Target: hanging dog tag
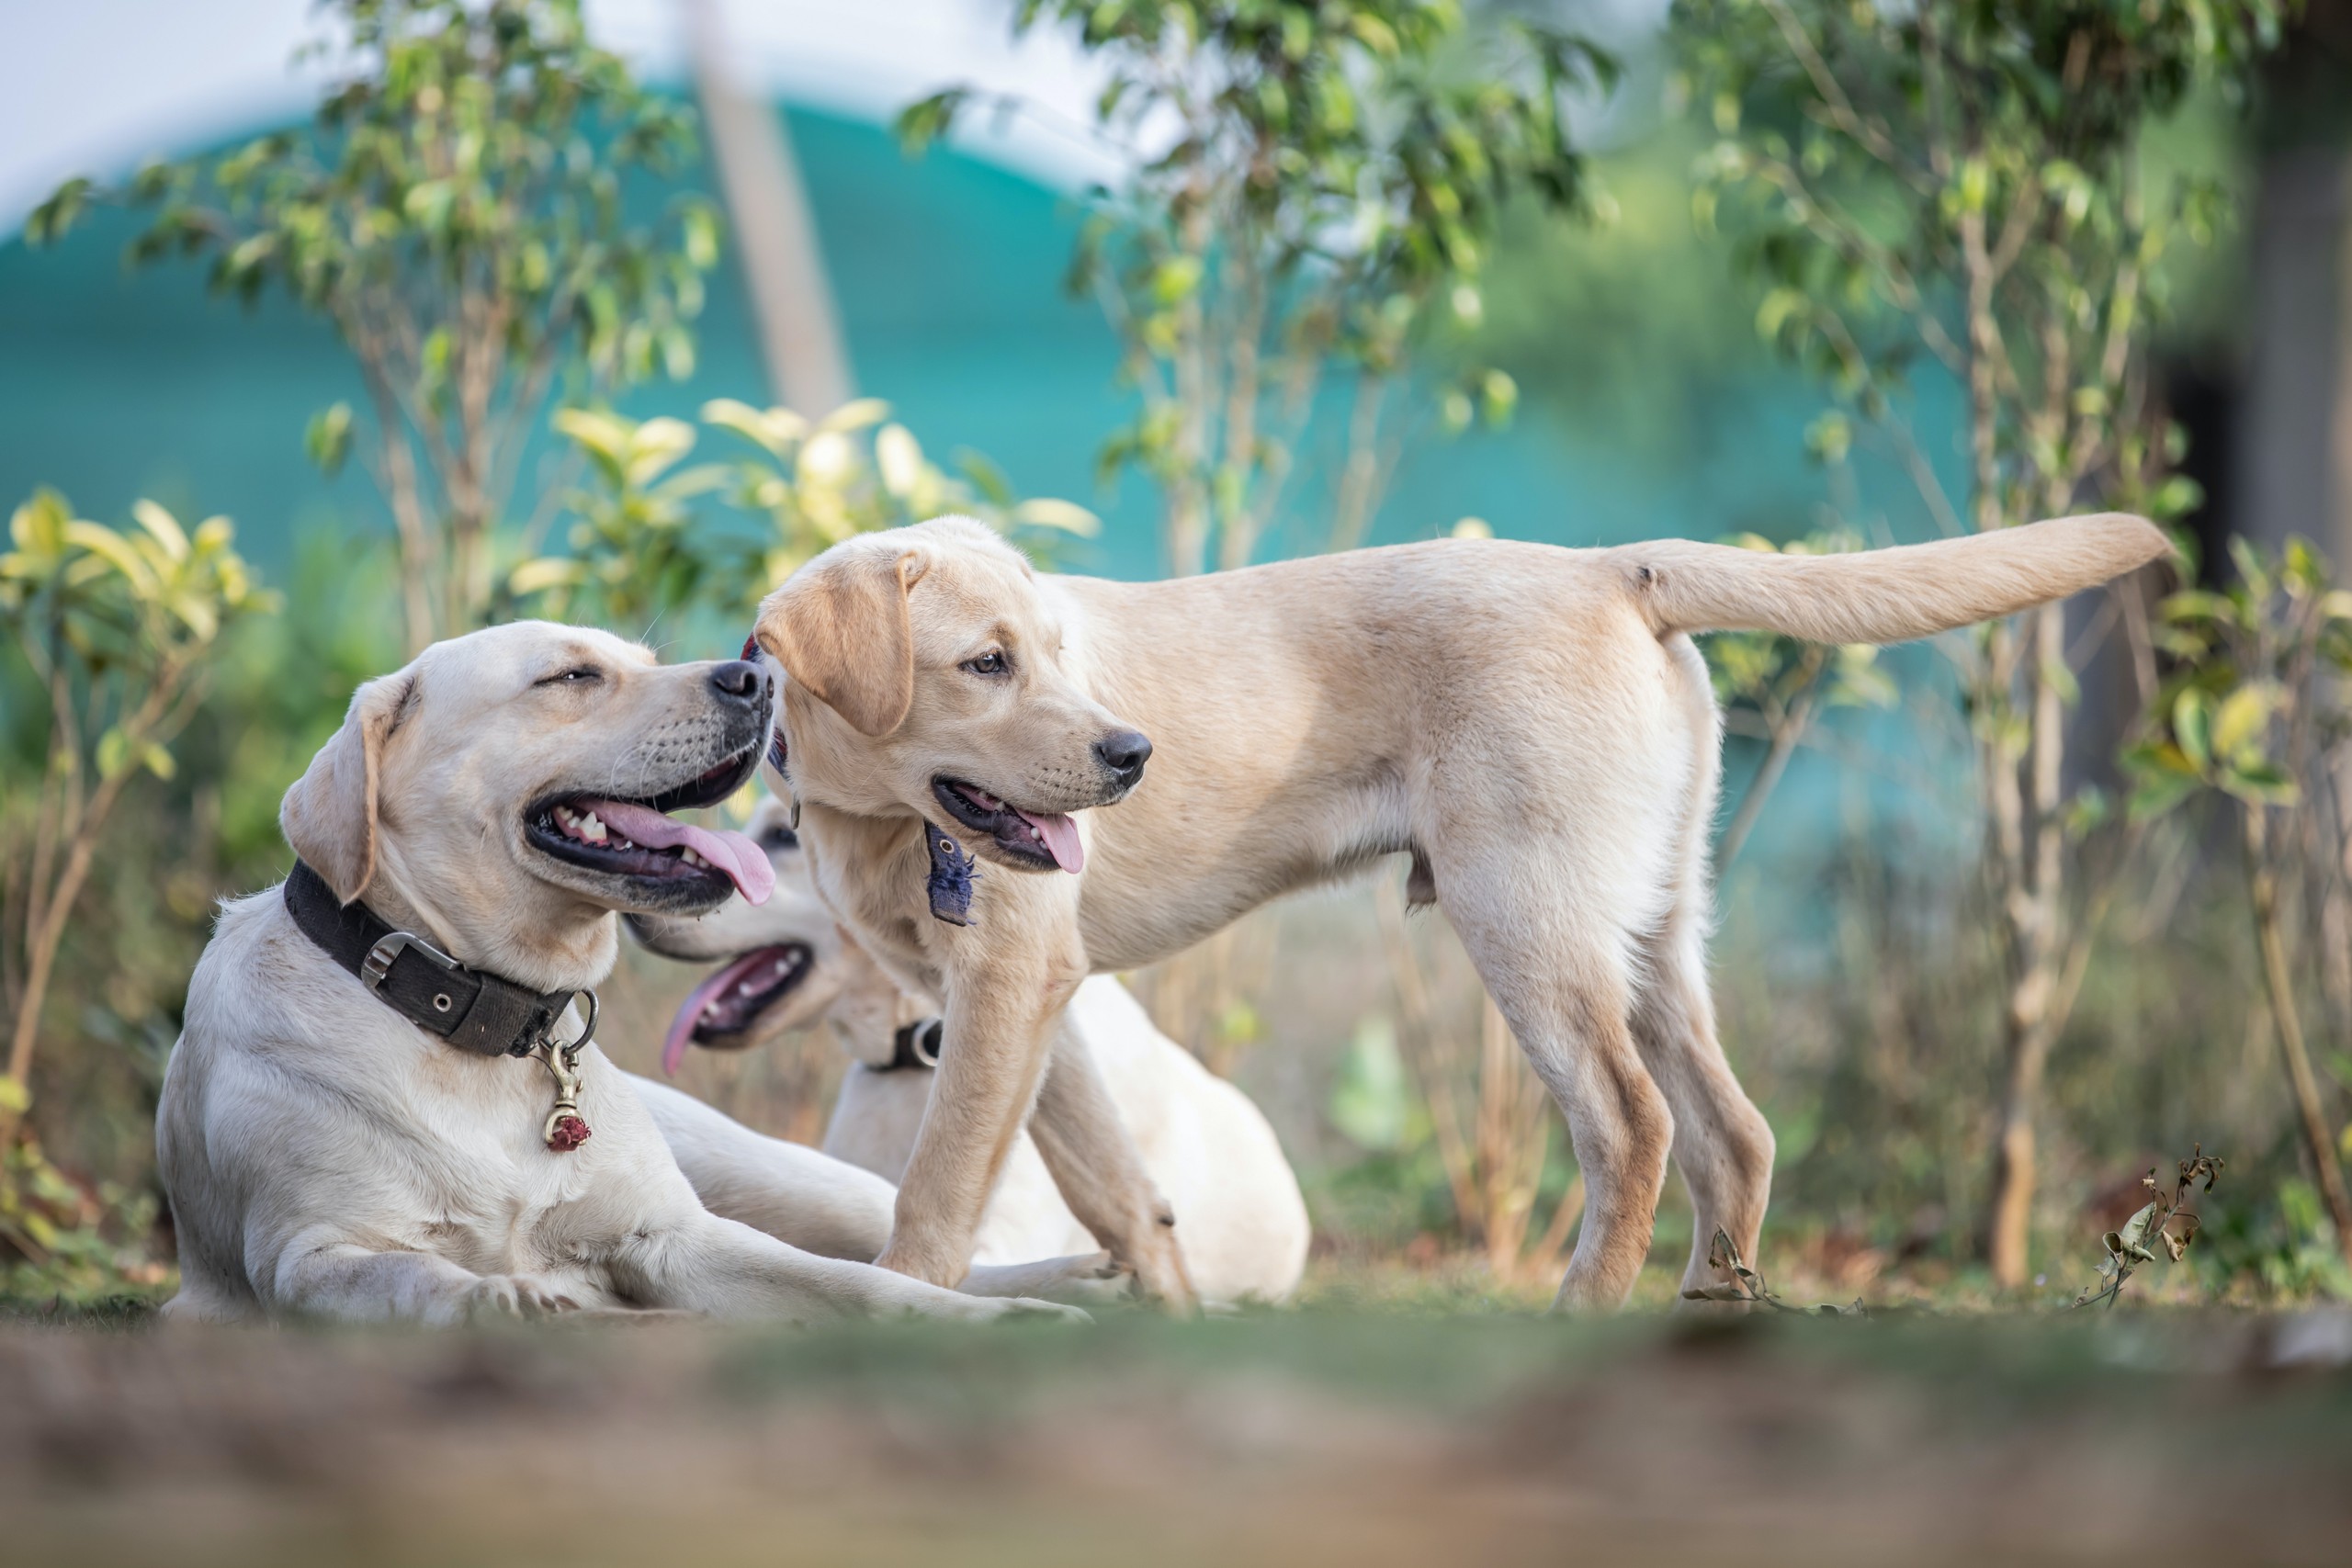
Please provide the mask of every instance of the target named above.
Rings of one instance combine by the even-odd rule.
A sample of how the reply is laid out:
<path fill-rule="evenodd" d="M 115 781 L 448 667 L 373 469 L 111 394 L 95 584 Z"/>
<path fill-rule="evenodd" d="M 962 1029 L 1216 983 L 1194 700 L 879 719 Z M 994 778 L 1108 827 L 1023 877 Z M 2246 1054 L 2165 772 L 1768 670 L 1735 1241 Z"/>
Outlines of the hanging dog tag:
<path fill-rule="evenodd" d="M 593 991 L 584 993 L 588 999 L 588 1017 L 580 1036 L 568 1045 L 558 1046 L 551 1039 L 543 1042 L 537 1054 L 556 1082 L 556 1101 L 543 1126 L 543 1141 L 553 1152 L 569 1153 L 586 1142 L 593 1131 L 580 1112 L 579 1100 L 582 1075 L 578 1071 L 578 1056 L 591 1040 L 598 1010 L 598 1000 Z"/>
<path fill-rule="evenodd" d="M 940 921 L 965 928 L 972 923 L 969 911 L 977 873 L 976 859 L 963 851 L 956 840 L 933 825 L 924 824 L 930 861 L 927 886 L 931 913 Z"/>

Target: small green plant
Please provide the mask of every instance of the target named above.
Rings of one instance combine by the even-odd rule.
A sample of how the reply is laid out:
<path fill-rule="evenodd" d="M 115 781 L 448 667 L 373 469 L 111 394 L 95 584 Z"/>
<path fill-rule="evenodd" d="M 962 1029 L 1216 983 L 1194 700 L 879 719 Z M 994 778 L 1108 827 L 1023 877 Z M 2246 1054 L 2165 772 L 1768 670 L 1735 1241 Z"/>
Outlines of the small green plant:
<path fill-rule="evenodd" d="M 88 1297 L 163 1280 L 141 1251 L 153 1219 L 153 1202 L 107 1185 L 84 1190 L 49 1161 L 24 1120 L 32 1106 L 32 1069 L 53 970 L 107 825 L 137 779 L 171 779 L 178 766 L 171 747 L 196 711 L 220 635 L 242 617 L 275 608 L 275 599 L 254 587 L 226 518 L 209 519 L 190 534 L 160 505 L 142 500 L 133 509 L 137 528 L 120 531 L 76 516 L 62 497 L 43 490 L 14 511 L 9 550 L 0 556 L 0 624 L 20 662 L 0 671 L 0 682 L 39 691 L 48 720 L 36 778 L 9 777 L 0 814 L 0 988 L 11 1023 L 10 1049 L 0 1067 L 0 1292 Z M 0 768 L 15 773 L 15 754 L 0 751 Z"/>
<path fill-rule="evenodd" d="M 11 550 L 0 556 L 0 623 L 47 706 L 47 734 L 39 777 L 25 789 L 11 781 L 0 844 L 7 874 L 0 886 L 0 986 L 10 1005 L 11 1043 L 0 1077 L 0 1139 L 15 1126 L 30 1104 L 30 1070 L 53 965 L 107 822 L 133 782 L 145 773 L 169 779 L 177 767 L 170 745 L 196 712 L 214 648 L 226 626 L 243 615 L 276 609 L 276 598 L 255 588 L 226 517 L 209 518 L 191 534 L 151 500 L 135 503 L 136 529 L 120 531 L 76 516 L 63 497 L 42 490 L 16 509 L 10 523 Z"/>
<path fill-rule="evenodd" d="M 566 552 L 526 559 L 507 579 L 508 594 L 560 618 L 583 615 L 630 626 L 696 604 L 738 620 L 807 558 L 857 533 L 906 525 L 954 511 L 984 520 L 1035 552 L 1048 554 L 1061 541 L 1099 532 L 1099 521 L 1081 506 L 1048 498 L 1015 500 L 1000 473 L 977 455 L 966 455 L 961 477 L 934 465 L 883 400 L 861 398 L 813 422 L 786 408 L 755 409 L 734 400 L 715 400 L 701 410 L 703 423 L 741 440 L 737 455 L 726 461 L 681 467 L 699 441 L 695 426 L 672 417 L 636 422 L 606 412 L 567 408 L 554 422 L 588 459 L 590 482 L 566 498 L 574 519 L 565 536 Z M 701 504 L 715 497 L 760 522 L 752 528 L 729 530 L 702 516 Z"/>
<path fill-rule="evenodd" d="M 31 1135 L 22 1134 L 0 1146 L 0 1303 L 12 1300 L 87 1304 L 129 1293 L 151 1295 L 172 1281 L 173 1269 L 150 1256 L 146 1247 L 158 1213 L 154 1197 L 106 1181 L 86 1189 L 56 1168 Z"/>
<path fill-rule="evenodd" d="M 2179 662 L 2145 738 L 2125 754 L 2134 783 L 2130 809 L 2142 818 L 2158 816 L 2201 794 L 2219 795 L 2236 810 L 2253 927 L 2267 1002 L 2312 1168 L 2347 1264 L 2352 1262 L 2352 1197 L 2347 1194 L 2324 1094 L 2306 1043 L 2286 912 L 2296 874 L 2312 858 L 2325 875 L 2326 858 L 2305 856 L 2305 833 L 2317 830 L 2302 784 L 2324 742 L 2342 736 L 2346 715 L 2326 703 L 2352 675 L 2352 592 L 2334 588 L 2327 563 L 2305 540 L 2293 540 L 2276 555 L 2233 538 L 2236 581 L 2221 592 L 2195 590 L 2173 595 L 2161 605 L 2162 647 Z"/>
<path fill-rule="evenodd" d="M 1022 0 L 1015 28 L 1064 26 L 1106 71 L 1093 130 L 1124 149 L 1159 145 L 1118 188 L 1095 191 L 1070 273 L 1072 292 L 1095 294 L 1125 348 L 1124 373 L 1142 396 L 1140 416 L 1107 439 L 1101 458 L 1106 477 L 1134 466 L 1160 488 L 1169 569 L 1181 573 L 1248 565 L 1272 517 L 1329 364 L 1351 368 L 1356 383 L 1330 536 L 1334 548 L 1362 542 L 1400 443 L 1401 397 L 1415 341 L 1446 318 L 1475 325 L 1492 234 L 1506 205 L 1520 197 L 1559 211 L 1581 209 L 1587 197 L 1584 161 L 1572 150 L 1563 99 L 1573 85 L 1613 81 L 1615 65 L 1595 47 L 1544 28 L 1439 0 Z M 1021 104 L 957 87 L 912 105 L 899 122 L 908 146 L 921 148 L 975 108 L 1018 113 Z M 1517 397 L 1508 376 L 1470 370 L 1439 396 L 1439 414 L 1464 424 L 1478 403 L 1498 417 Z"/>
<path fill-rule="evenodd" d="M 135 265 L 179 254 L 210 254 L 213 287 L 250 301 L 274 288 L 332 321 L 359 365 L 373 421 L 369 464 L 396 525 L 410 651 L 480 624 L 492 599 L 492 545 L 515 484 L 526 443 L 551 394 L 592 398 L 662 369 L 677 378 L 691 373 L 703 276 L 718 262 L 717 212 L 700 197 L 676 197 L 655 226 L 630 220 L 621 181 L 631 171 L 668 172 L 695 151 L 687 111 L 637 86 L 618 57 L 591 45 L 577 0 L 331 0 L 338 81 L 322 103 L 312 132 L 274 132 L 219 156 L 148 166 L 123 190 L 103 194 L 85 179 L 66 184 L 28 222 L 35 244 L 60 237 L 92 200 L 105 197 L 155 214 L 130 248 Z M 311 423 L 311 453 L 330 472 L 342 464 L 356 434 L 352 409 L 338 402 Z"/>
<path fill-rule="evenodd" d="M 2101 1237 L 2105 1252 L 2095 1280 L 2084 1289 L 2072 1304 L 2075 1309 L 2102 1302 L 2111 1308 L 2129 1279 L 2143 1265 L 2155 1262 L 2158 1249 L 2172 1262 L 2179 1263 L 2204 1224 L 2200 1216 L 2188 1206 L 2192 1188 L 2201 1179 L 2202 1191 L 2210 1192 L 2226 1163 L 2219 1156 L 2205 1156 L 2199 1143 L 2189 1159 L 2178 1161 L 2177 1179 L 2168 1194 L 2159 1182 L 2154 1167 L 2141 1182 L 2151 1199 L 2118 1230 L 2108 1232 Z"/>

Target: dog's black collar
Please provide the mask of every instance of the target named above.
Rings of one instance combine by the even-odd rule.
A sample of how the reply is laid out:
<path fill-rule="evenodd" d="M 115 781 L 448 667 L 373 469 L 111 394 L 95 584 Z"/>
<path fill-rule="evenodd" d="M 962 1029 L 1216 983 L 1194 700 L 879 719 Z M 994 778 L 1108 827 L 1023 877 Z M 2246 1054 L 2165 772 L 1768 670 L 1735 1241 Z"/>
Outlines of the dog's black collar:
<path fill-rule="evenodd" d="M 939 1062 L 944 1032 L 943 1021 L 933 1018 L 900 1026 L 894 1035 L 893 1055 L 888 1065 L 869 1069 L 879 1072 L 935 1068 Z"/>
<path fill-rule="evenodd" d="M 343 968 L 357 976 L 375 997 L 423 1030 L 463 1050 L 487 1057 L 528 1056 L 549 1040 L 550 1032 L 579 993 L 569 989 L 540 993 L 492 974 L 468 968 L 413 933 L 398 931 L 360 903 L 343 904 L 313 869 L 298 860 L 285 885 L 284 901 L 298 928 Z"/>

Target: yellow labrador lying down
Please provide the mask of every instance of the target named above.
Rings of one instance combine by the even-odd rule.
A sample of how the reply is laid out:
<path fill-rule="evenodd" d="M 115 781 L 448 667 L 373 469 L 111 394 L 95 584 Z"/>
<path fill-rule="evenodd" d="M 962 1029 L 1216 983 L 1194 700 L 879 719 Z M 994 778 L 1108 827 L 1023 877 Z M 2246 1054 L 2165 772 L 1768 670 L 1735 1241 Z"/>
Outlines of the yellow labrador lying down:
<path fill-rule="evenodd" d="M 884 1267 L 942 1284 L 962 1278 L 991 1188 L 1023 1122 L 1080 1219 L 1156 1293 L 1180 1303 L 1190 1294 L 1175 1211 L 1156 1195 L 1086 1052 L 1071 1050 L 1062 1011 L 1086 976 L 1160 960 L 1276 896 L 1407 853 L 1414 899 L 1442 905 L 1569 1125 L 1589 1195 L 1582 1233 L 1559 1292 L 1565 1306 L 1622 1303 L 1646 1254 L 1670 1148 L 1697 1213 L 1686 1287 L 1713 1283 L 1708 1241 L 1719 1226 L 1753 1259 L 1771 1173 L 1772 1138 L 1719 1049 L 1706 982 L 1707 844 L 1719 777 L 1719 721 L 1694 631 L 1753 628 L 1836 643 L 1901 641 L 2006 614 L 2103 582 L 2164 554 L 2165 537 L 2143 519 L 2107 513 L 1854 556 L 1795 558 L 1673 540 L 1585 551 L 1501 541 L 1434 541 L 1147 584 L 1040 576 L 981 525 L 956 517 L 842 542 L 803 567 L 763 604 L 755 638 L 786 671 L 780 739 L 820 893 L 867 950 L 907 986 L 945 1003 L 944 1045 L 933 1100 L 904 1176 Z"/>
<path fill-rule="evenodd" d="M 719 965 L 685 1002 L 665 1042 L 664 1068 L 673 1072 L 689 1044 L 732 1049 L 756 1045 L 823 1021 L 852 1059 L 824 1140 L 824 1152 L 869 1173 L 875 1251 L 888 1234 L 892 1203 L 931 1098 L 940 1024 L 931 1005 L 909 997 L 842 931 L 813 894 L 800 844 L 781 802 L 766 800 L 746 826 L 775 868 L 775 894 L 759 906 L 738 895 L 707 917 L 630 916 L 631 931 L 657 953 Z M 1250 1100 L 1160 1032 L 1116 978 L 1100 975 L 1079 987 L 1068 1013 L 1073 1039 L 1089 1053 L 1151 1179 L 1182 1218 L 1185 1258 L 1194 1289 L 1211 1303 L 1282 1302 L 1297 1288 L 1311 1239 L 1305 1201 L 1272 1128 Z M 777 1158 L 805 1157 L 805 1151 L 759 1136 L 688 1096 L 647 1083 L 640 1092 L 685 1174 L 707 1205 L 755 1223 L 743 1194 L 776 1185 L 766 1174 Z M 975 1235 L 975 1261 L 990 1265 L 1089 1251 L 1097 1245 L 1059 1195 L 1027 1134 L 1017 1137 Z M 854 1201 L 835 1179 L 836 1203 Z"/>
<path fill-rule="evenodd" d="M 594 986 L 616 956 L 616 910 L 685 915 L 769 891 L 769 862 L 747 839 L 678 824 L 664 813 L 717 801 L 749 778 L 768 739 L 774 682 L 754 663 L 658 666 L 646 649 L 598 632 L 527 622 L 454 638 L 356 693 L 345 725 L 285 797 L 281 825 L 300 859 L 288 885 L 228 905 L 192 979 L 186 1029 L 169 1061 L 157 1122 L 161 1168 L 177 1227 L 184 1287 L 166 1310 L 176 1316 L 225 1320 L 288 1313 L 444 1323 L 487 1312 L 653 1308 L 803 1321 L 904 1312 L 967 1319 L 1069 1309 L 1009 1297 L 1101 1271 L 1090 1258 L 976 1275 L 965 1294 L 870 1266 L 888 1217 L 831 1203 L 826 1170 L 871 1180 L 817 1154 L 774 1168 L 761 1207 L 785 1236 L 861 1260 L 818 1255 L 705 1209 L 631 1087 L 592 1043 Z"/>

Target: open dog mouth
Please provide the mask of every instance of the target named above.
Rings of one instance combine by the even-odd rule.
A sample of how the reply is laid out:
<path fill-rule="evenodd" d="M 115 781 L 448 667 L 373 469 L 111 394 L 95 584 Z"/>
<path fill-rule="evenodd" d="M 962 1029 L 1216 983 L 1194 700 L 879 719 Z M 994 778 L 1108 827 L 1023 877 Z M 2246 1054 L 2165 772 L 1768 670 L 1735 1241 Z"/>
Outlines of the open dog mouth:
<path fill-rule="evenodd" d="M 665 1075 L 675 1074 L 689 1044 L 730 1048 L 746 1043 L 742 1038 L 767 1010 L 779 1003 L 806 980 L 813 966 L 813 951 L 807 943 L 792 942 L 758 948 L 729 963 L 699 985 L 681 1007 L 665 1036 L 661 1062 Z"/>
<path fill-rule="evenodd" d="M 1084 851 L 1074 818 L 1068 815 L 1035 813 L 1014 807 L 978 786 L 941 775 L 933 780 L 933 794 L 957 823 L 976 833 L 988 836 L 999 851 L 1015 863 L 1040 870 L 1059 869 L 1075 874 L 1084 867 Z"/>
<path fill-rule="evenodd" d="M 526 810 L 525 836 L 532 847 L 556 859 L 611 875 L 673 886 L 700 881 L 708 883 L 714 899 L 723 898 L 729 886 L 755 905 L 765 903 L 774 889 L 774 871 L 764 852 L 743 833 L 675 821 L 667 813 L 707 807 L 732 795 L 756 768 L 761 748 L 754 744 L 681 785 L 641 799 L 621 799 L 581 791 L 547 796 Z"/>

